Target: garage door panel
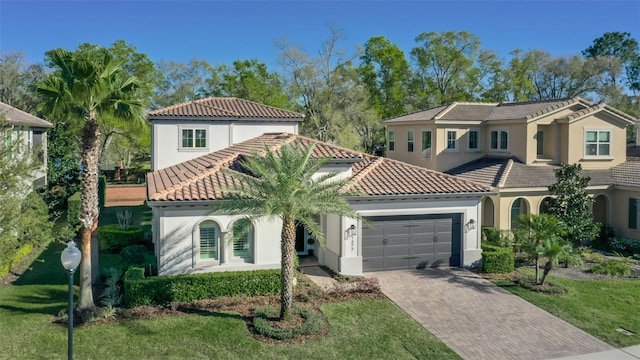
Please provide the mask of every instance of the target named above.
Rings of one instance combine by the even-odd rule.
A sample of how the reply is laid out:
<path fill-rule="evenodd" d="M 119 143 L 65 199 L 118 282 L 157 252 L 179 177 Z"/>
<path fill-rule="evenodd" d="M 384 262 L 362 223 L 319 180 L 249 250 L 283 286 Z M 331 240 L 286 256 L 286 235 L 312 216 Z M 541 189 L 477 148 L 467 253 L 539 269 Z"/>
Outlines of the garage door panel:
<path fill-rule="evenodd" d="M 460 231 L 452 228 L 455 224 L 460 227 L 460 214 L 440 214 L 436 215 L 399 216 L 394 218 L 386 217 L 371 218 L 372 223 L 363 226 L 363 271 L 371 271 L 415 268 L 421 266 L 459 266 Z M 455 244 L 451 241 L 456 238 Z"/>

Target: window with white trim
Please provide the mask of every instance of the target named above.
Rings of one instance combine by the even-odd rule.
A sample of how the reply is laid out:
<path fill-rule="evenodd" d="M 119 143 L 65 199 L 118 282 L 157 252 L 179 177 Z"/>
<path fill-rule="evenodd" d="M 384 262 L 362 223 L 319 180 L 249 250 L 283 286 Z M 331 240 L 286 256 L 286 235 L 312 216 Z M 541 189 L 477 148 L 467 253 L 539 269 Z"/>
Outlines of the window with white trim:
<path fill-rule="evenodd" d="M 252 260 L 253 239 L 254 235 L 253 227 L 248 219 L 242 219 L 235 222 L 233 226 L 233 258 L 243 260 L 246 262 L 251 262 Z"/>
<path fill-rule="evenodd" d="M 585 130 L 585 156 L 594 157 L 610 157 L 611 136 L 611 132 L 608 130 Z"/>
<path fill-rule="evenodd" d="M 477 130 L 469 130 L 468 133 L 468 150 L 478 150 L 479 148 L 479 131 Z"/>
<path fill-rule="evenodd" d="M 458 144 L 457 130 L 446 130 L 447 139 L 446 148 L 448 150 L 455 150 L 458 148 Z"/>
<path fill-rule="evenodd" d="M 407 151 L 409 152 L 413 152 L 414 150 L 414 131 L 412 130 L 408 130 L 407 135 Z"/>
<path fill-rule="evenodd" d="M 207 220 L 199 224 L 198 234 L 199 238 L 199 259 L 204 260 L 219 260 L 219 239 L 220 235 L 217 224 L 213 221 Z"/>
<path fill-rule="evenodd" d="M 634 230 L 640 230 L 640 199 L 634 198 L 629 198 L 628 227 Z"/>
<path fill-rule="evenodd" d="M 490 149 L 495 150 L 508 150 L 509 146 L 508 147 L 508 142 L 509 134 L 507 130 L 494 130 L 490 132 Z"/>
<path fill-rule="evenodd" d="M 207 129 L 183 128 L 181 130 L 181 149 L 202 149 L 207 148 Z"/>
<path fill-rule="evenodd" d="M 392 130 L 388 132 L 388 150 L 391 151 L 395 151 L 395 131 Z"/>
<path fill-rule="evenodd" d="M 422 131 L 421 134 L 422 147 L 421 148 L 423 158 L 429 159 L 431 158 L 432 138 L 432 132 L 430 131 Z"/>

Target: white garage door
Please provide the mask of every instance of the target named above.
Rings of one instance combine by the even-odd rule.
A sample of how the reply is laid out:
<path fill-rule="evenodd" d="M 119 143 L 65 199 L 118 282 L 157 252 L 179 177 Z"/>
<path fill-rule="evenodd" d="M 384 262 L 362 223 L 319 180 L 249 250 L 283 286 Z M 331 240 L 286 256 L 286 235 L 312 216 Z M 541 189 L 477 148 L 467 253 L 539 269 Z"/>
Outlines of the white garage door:
<path fill-rule="evenodd" d="M 370 222 L 363 225 L 362 239 L 363 271 L 373 271 L 414 268 L 419 267 L 452 266 L 460 266 L 460 245 L 461 241 L 460 222 L 460 214 L 444 214 L 440 215 L 432 215 L 377 217 L 369 218 Z"/>

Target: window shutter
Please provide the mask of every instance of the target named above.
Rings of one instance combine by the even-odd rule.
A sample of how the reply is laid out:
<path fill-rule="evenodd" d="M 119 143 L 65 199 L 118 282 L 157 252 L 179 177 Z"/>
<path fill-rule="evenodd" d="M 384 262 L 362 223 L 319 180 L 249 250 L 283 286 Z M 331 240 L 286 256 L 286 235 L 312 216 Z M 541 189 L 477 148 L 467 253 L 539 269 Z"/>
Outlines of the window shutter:
<path fill-rule="evenodd" d="M 638 199 L 630 198 L 629 201 L 628 221 L 628 225 L 630 229 L 638 229 Z"/>

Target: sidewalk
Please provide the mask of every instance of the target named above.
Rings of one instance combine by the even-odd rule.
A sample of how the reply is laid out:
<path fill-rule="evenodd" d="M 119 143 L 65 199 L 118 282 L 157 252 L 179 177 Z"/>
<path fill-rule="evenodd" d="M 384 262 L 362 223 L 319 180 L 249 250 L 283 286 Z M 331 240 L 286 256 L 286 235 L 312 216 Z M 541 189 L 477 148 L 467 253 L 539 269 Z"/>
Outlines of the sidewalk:
<path fill-rule="evenodd" d="M 636 360 L 640 359 L 640 345 L 625 348 L 617 349 L 594 353 L 575 356 L 564 357 L 555 359 L 556 360 Z"/>

